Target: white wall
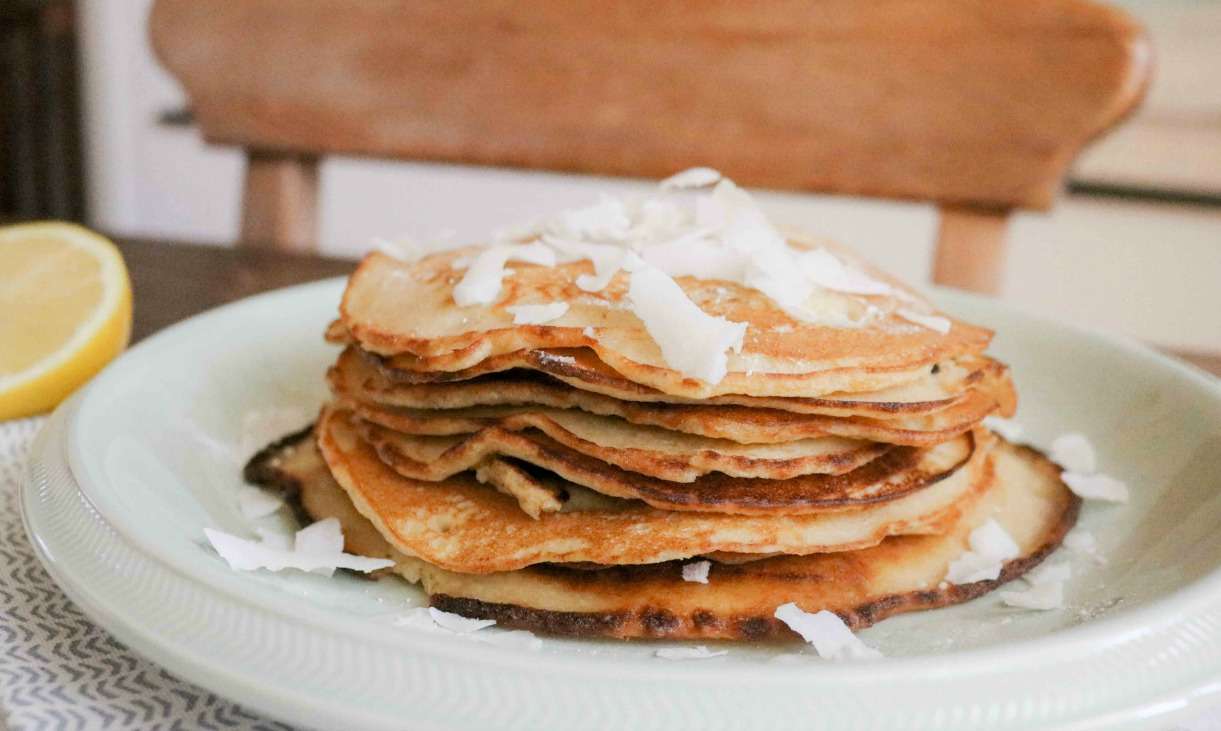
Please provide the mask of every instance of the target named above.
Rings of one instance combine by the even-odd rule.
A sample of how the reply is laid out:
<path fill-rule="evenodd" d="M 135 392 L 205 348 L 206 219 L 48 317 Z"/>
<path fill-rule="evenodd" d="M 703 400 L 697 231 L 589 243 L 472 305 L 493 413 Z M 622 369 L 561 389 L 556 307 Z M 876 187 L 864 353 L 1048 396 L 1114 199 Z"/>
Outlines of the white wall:
<path fill-rule="evenodd" d="M 1014 223 L 1004 296 L 1025 309 L 1170 346 L 1221 353 L 1221 211 L 1075 198 L 1066 200 L 1049 216 L 1020 215 Z M 237 234 L 242 162 L 237 151 L 204 146 L 194 129 L 157 127 L 158 113 L 184 105 L 180 90 L 156 65 L 146 44 L 144 24 L 149 1 L 79 0 L 82 23 L 92 224 L 115 235 L 155 237 L 225 244 Z M 372 236 L 405 233 L 427 237 L 450 231 L 461 240 L 477 240 L 497 227 L 593 199 L 598 193 L 640 189 L 641 182 L 451 166 L 333 158 L 322 166 L 321 243 L 324 252 L 355 256 L 365 250 Z M 892 272 L 916 282 L 927 282 L 936 214 L 928 206 L 779 193 L 761 193 L 761 201 L 777 221 L 828 234 L 856 248 Z"/>

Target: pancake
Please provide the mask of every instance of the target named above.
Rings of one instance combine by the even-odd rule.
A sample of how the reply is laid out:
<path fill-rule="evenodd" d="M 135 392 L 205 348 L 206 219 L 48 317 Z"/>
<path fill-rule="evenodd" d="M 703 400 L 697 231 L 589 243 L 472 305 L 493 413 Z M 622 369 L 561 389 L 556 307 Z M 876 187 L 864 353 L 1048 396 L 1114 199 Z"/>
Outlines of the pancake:
<path fill-rule="evenodd" d="M 744 445 L 781 445 L 800 440 L 830 437 L 909 446 L 932 446 L 974 429 L 985 417 L 998 411 L 996 403 L 986 394 L 974 392 L 962 404 L 930 416 L 884 421 L 861 418 L 841 418 L 799 415 L 737 407 L 712 407 L 636 408 L 624 409 L 625 421 L 709 439 L 718 439 Z M 469 433 L 478 425 L 513 414 L 549 411 L 544 407 L 479 407 L 464 409 L 426 411 L 400 408 L 342 398 L 345 403 L 359 404 L 389 426 L 413 433 L 444 435 Z M 590 419 L 619 420 L 618 416 L 590 415 Z"/>
<path fill-rule="evenodd" d="M 434 381 L 436 372 L 403 371 L 390 365 L 399 359 L 381 359 L 351 347 L 345 350 L 327 376 L 334 387 L 369 400 L 416 408 L 458 408 L 519 403 L 534 403 L 561 408 L 579 408 L 595 413 L 623 415 L 616 410 L 626 407 L 607 403 L 608 398 L 630 402 L 709 406 L 728 405 L 839 417 L 862 416 L 881 419 L 932 414 L 963 402 L 969 389 L 982 389 L 995 397 L 1005 411 L 1012 412 L 1016 403 L 1007 367 L 992 359 L 975 357 L 938 364 L 912 382 L 879 391 L 806 398 L 771 398 L 729 395 L 700 400 L 676 397 L 627 381 L 593 357 L 587 349 L 514 353 L 500 359 L 511 367 L 453 381 L 446 373 L 443 380 Z"/>
<path fill-rule="evenodd" d="M 826 608 L 836 612 L 856 630 L 896 614 L 968 601 L 1024 574 L 1052 552 L 1075 522 L 1080 502 L 1059 480 L 1059 468 L 1033 449 L 1002 443 L 989 454 L 994 476 L 976 500 L 965 502 L 941 535 L 890 537 L 875 547 L 844 553 L 773 557 L 741 563 L 713 563 L 707 585 L 682 581 L 680 561 L 588 571 L 553 563 L 515 571 L 477 575 L 449 571 L 397 552 L 355 508 L 318 459 L 312 471 L 288 463 L 275 475 L 264 472 L 262 481 L 299 491 L 299 501 L 313 519 L 339 518 L 345 534 L 345 551 L 397 560 L 396 571 L 411 582 L 421 582 L 434 607 L 468 616 L 494 619 L 501 626 L 559 635 L 684 639 L 797 639 L 772 613 L 777 606 L 791 601 L 810 611 Z M 1022 555 L 1006 563 L 998 580 L 940 587 L 950 562 L 967 550 L 966 535 L 989 517 L 994 517 L 1018 543 Z"/>
<path fill-rule="evenodd" d="M 351 277 L 339 311 L 345 327 L 364 349 L 382 355 L 409 353 L 421 359 L 424 371 L 459 371 L 504 354 L 546 348 L 591 348 L 601 360 L 630 381 L 691 399 L 729 393 L 760 396 L 810 396 L 843 391 L 875 390 L 911 380 L 933 363 L 983 351 L 992 336 L 988 330 L 956 321 L 946 334 L 912 324 L 892 312 L 910 301 L 887 297 L 872 297 L 869 302 L 887 315 L 863 327 L 847 328 L 795 321 L 769 297 L 752 288 L 726 281 L 678 277 L 676 282 L 705 313 L 750 325 L 740 352 L 729 354 L 729 373 L 716 385 L 686 376 L 668 366 L 642 322 L 625 304 L 629 277 L 618 273 L 604 290 L 593 294 L 576 287 L 576 278 L 593 272 L 588 260 L 548 267 L 525 264 L 509 265 L 500 301 L 490 306 L 457 307 L 452 290 L 463 274 L 454 261 L 479 253 L 475 247 L 440 253 L 409 264 L 379 253 L 369 254 Z M 567 313 L 546 325 L 515 325 L 506 306 L 559 301 L 569 304 Z M 821 295 L 830 309 L 859 304 L 861 298 L 827 291 Z"/>
<path fill-rule="evenodd" d="M 975 448 L 975 437 L 968 434 L 929 448 L 896 447 L 850 472 L 837 475 L 803 475 L 786 479 L 740 478 L 712 472 L 685 483 L 665 480 L 620 468 L 570 449 L 542 433 L 528 429 L 519 433 L 491 427 L 469 437 L 424 437 L 407 435 L 364 420 L 353 419 L 354 428 L 374 449 L 381 460 L 402 476 L 415 480 L 440 481 L 476 467 L 489 457 L 506 457 L 533 465 L 578 485 L 612 497 L 640 500 L 654 507 L 667 510 L 730 513 L 742 515 L 812 513 L 853 508 L 894 499 L 926 487 L 950 475 L 970 458 Z"/>
<path fill-rule="evenodd" d="M 415 411 L 339 399 L 336 403 L 355 412 L 364 420 L 410 436 L 458 437 L 444 440 L 424 440 L 429 445 L 445 445 L 448 450 L 462 441 L 494 445 L 498 431 L 522 432 L 536 430 L 569 449 L 626 470 L 669 481 L 690 482 L 712 471 L 737 477 L 783 479 L 810 474 L 842 474 L 858 468 L 890 449 L 888 444 L 832 437 L 800 439 L 782 443 L 745 445 L 730 440 L 710 438 L 655 427 L 635 425 L 618 418 L 537 406 L 486 407 L 448 411 Z"/>
<path fill-rule="evenodd" d="M 588 504 L 531 518 L 510 498 L 463 474 L 436 483 L 405 478 L 384 464 L 370 445 L 360 439 L 346 413 L 324 410 L 316 430 L 318 448 L 333 477 L 359 511 L 399 551 L 452 571 L 475 573 L 509 571 L 544 562 L 590 562 L 598 564 L 640 564 L 687 558 L 712 552 L 797 554 L 858 549 L 876 544 L 889 535 L 933 533 L 945 529 L 947 522 L 990 483 L 986 449 L 976 450 L 975 458 L 952 474 L 906 496 L 861 509 L 809 515 L 751 516 L 656 510 L 638 501 L 611 500 L 597 496 Z M 316 480 L 326 476 L 322 470 L 314 470 Z M 263 480 L 282 483 L 290 478 Z M 578 496 L 584 491 L 572 486 Z"/>

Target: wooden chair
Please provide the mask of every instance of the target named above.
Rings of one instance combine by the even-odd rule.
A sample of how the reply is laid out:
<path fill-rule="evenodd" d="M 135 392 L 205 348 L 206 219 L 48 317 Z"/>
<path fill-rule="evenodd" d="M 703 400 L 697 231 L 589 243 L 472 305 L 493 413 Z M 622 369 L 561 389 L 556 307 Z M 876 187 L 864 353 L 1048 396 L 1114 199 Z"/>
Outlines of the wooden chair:
<path fill-rule="evenodd" d="M 594 3 L 548 0 L 446 2 L 439 0 L 157 0 L 150 19 L 153 45 L 161 61 L 183 84 L 205 138 L 248 150 L 241 238 L 246 244 L 305 249 L 316 241 L 317 160 L 325 154 L 365 155 L 659 178 L 693 165 L 712 165 L 745 185 L 929 201 L 939 204 L 942 215 L 933 278 L 942 284 L 995 292 L 1002 266 L 1004 225 L 1009 211 L 1050 207 L 1073 158 L 1084 144 L 1121 120 L 1140 100 L 1152 67 L 1150 47 L 1141 27 L 1122 12 L 1088 0 L 622 0 Z"/>

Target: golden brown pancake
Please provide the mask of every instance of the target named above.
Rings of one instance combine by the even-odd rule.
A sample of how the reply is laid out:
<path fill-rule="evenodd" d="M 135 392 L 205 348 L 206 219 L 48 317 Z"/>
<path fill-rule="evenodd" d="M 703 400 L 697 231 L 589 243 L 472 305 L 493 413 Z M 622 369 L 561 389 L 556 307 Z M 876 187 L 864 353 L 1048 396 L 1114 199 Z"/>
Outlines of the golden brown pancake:
<path fill-rule="evenodd" d="M 398 552 L 352 504 L 318 456 L 310 440 L 294 444 L 286 458 L 284 443 L 254 459 L 246 472 L 250 480 L 295 491 L 303 508 L 314 519 L 338 517 L 345 535 L 345 550 L 363 555 L 392 558 L 399 562 L 395 570 L 412 581 L 421 581 L 434 606 L 466 616 L 493 618 L 501 625 L 560 635 L 695 639 L 796 639 L 795 635 L 772 616 L 776 606 L 792 601 L 808 611 L 830 608 L 856 629 L 862 628 L 894 614 L 949 605 L 973 599 L 1030 570 L 1054 550 L 1075 521 L 1080 501 L 1060 482 L 1059 468 L 1033 449 L 1003 443 L 990 454 L 992 478 L 976 499 L 961 502 L 940 535 L 897 536 L 864 550 L 803 556 L 782 556 L 736 564 L 713 563 L 707 585 L 682 581 L 680 561 L 589 571 L 550 563 L 502 573 L 472 574 L 449 571 Z M 1022 555 L 1006 563 L 998 580 L 940 586 L 949 564 L 966 550 L 966 535 L 989 517 L 994 517 L 1017 542 Z"/>
<path fill-rule="evenodd" d="M 767 514 L 802 514 L 854 508 L 894 499 L 924 488 L 952 474 L 973 455 L 975 437 L 968 434 L 929 448 L 896 447 L 850 472 L 836 475 L 814 474 L 779 479 L 734 477 L 717 472 L 704 474 L 689 482 L 675 482 L 629 471 L 570 449 L 542 433 L 531 430 L 515 432 L 491 427 L 469 437 L 419 437 L 405 434 L 356 418 L 353 427 L 375 450 L 380 459 L 399 474 L 414 480 L 439 481 L 477 467 L 488 458 L 506 457 L 533 465 L 578 485 L 612 497 L 640 500 L 659 509 L 756 515 Z"/>
<path fill-rule="evenodd" d="M 508 571 L 543 562 L 589 562 L 603 564 L 649 563 L 689 557 L 712 552 L 801 554 L 810 552 L 851 550 L 876 544 L 888 535 L 926 533 L 944 529 L 944 521 L 987 484 L 986 449 L 978 449 L 976 458 L 950 475 L 908 495 L 869 507 L 810 515 L 754 516 L 656 510 L 638 501 L 600 498 L 571 510 L 542 513 L 536 520 L 525 514 L 513 499 L 479 483 L 465 472 L 440 482 L 413 480 L 391 470 L 359 436 L 347 413 L 326 409 L 316 429 L 318 446 L 331 472 L 356 507 L 397 550 L 451 570 L 473 573 Z"/>
<path fill-rule="evenodd" d="M 819 437 L 774 444 L 745 444 L 654 427 L 635 425 L 615 417 L 599 416 L 580 411 L 531 406 L 479 407 L 468 410 L 418 411 L 338 399 L 336 403 L 355 412 L 364 420 L 410 436 L 425 437 L 417 442 L 429 453 L 444 445 L 447 450 L 461 443 L 493 445 L 502 431 L 541 433 L 572 450 L 630 471 L 669 481 L 690 482 L 713 471 L 737 477 L 783 479 L 810 474 L 841 474 L 852 471 L 891 449 L 891 445 L 836 437 Z"/>
<path fill-rule="evenodd" d="M 729 372 L 721 382 L 712 385 L 670 369 L 643 324 L 625 305 L 627 276 L 620 272 L 602 292 L 588 293 L 575 286 L 576 277 L 593 271 L 588 260 L 549 267 L 516 264 L 508 267 L 500 300 L 491 306 L 458 307 L 451 294 L 463 272 L 452 267 L 455 260 L 479 252 L 471 248 L 437 254 L 409 264 L 378 253 L 367 256 L 350 279 L 341 304 L 341 318 L 348 331 L 366 350 L 383 355 L 409 353 L 421 359 L 424 371 L 459 371 L 499 355 L 542 348 L 591 348 L 604 363 L 629 380 L 674 395 L 699 398 L 728 393 L 761 396 L 814 396 L 833 392 L 874 390 L 912 380 L 933 363 L 983 351 L 992 336 L 990 331 L 957 321 L 945 335 L 914 324 L 892 314 L 858 329 L 797 322 L 763 293 L 736 283 L 679 276 L 676 281 L 693 301 L 708 314 L 750 324 L 741 352 L 729 354 Z M 506 306 L 564 300 L 571 307 L 558 321 L 544 325 L 515 325 Z M 891 314 L 905 303 L 892 297 L 874 297 L 869 302 Z M 826 298 L 861 300 L 828 292 Z"/>
<path fill-rule="evenodd" d="M 810 398 L 777 398 L 728 395 L 699 400 L 671 396 L 627 381 L 590 356 L 588 350 L 550 351 L 539 350 L 505 356 L 525 365 L 465 379 L 428 382 L 438 374 L 397 371 L 377 357 L 350 346 L 341 354 L 335 366 L 328 370 L 328 379 L 334 389 L 366 400 L 414 408 L 444 409 L 529 403 L 623 416 L 623 409 L 640 409 L 637 403 L 695 406 L 735 406 L 837 417 L 861 416 L 879 419 L 928 415 L 962 403 L 970 389 L 983 390 L 994 397 L 1002 410 L 1011 414 L 1016 402 L 1007 367 L 996 361 L 978 356 L 940 364 L 910 383 L 879 391 Z M 615 404 L 619 399 L 630 403 Z"/>

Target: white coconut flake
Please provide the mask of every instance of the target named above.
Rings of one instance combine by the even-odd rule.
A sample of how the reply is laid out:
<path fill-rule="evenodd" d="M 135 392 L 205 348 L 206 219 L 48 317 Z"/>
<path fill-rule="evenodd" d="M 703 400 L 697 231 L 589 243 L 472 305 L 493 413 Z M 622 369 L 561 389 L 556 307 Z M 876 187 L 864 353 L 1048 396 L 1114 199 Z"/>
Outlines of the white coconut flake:
<path fill-rule="evenodd" d="M 1100 553 L 1095 536 L 1082 528 L 1078 527 L 1070 531 L 1063 540 L 1063 544 L 1072 551 L 1086 556 L 1101 566 L 1106 563 L 1106 558 Z"/>
<path fill-rule="evenodd" d="M 463 277 L 453 288 L 453 297 L 456 304 L 462 307 L 479 304 L 489 304 L 495 301 L 499 296 L 506 271 L 505 266 L 510 260 L 546 266 L 554 266 L 556 260 L 554 250 L 540 243 L 535 242 L 530 244 L 510 245 L 506 244 L 492 246 L 481 250 L 467 269 Z"/>
<path fill-rule="evenodd" d="M 435 624 L 442 628 L 458 634 L 466 634 L 490 627 L 496 624 L 496 620 L 470 618 L 454 613 L 446 612 L 429 606 L 428 612 Z"/>
<path fill-rule="evenodd" d="M 952 325 L 951 321 L 947 318 L 940 316 L 924 314 L 907 308 L 901 308 L 895 313 L 900 317 L 913 323 L 942 334 L 946 334 L 950 332 Z"/>
<path fill-rule="evenodd" d="M 261 542 L 267 546 L 284 550 L 291 551 L 293 547 L 294 535 L 270 528 L 260 526 L 255 528 L 256 535 L 258 535 Z"/>
<path fill-rule="evenodd" d="M 1007 441 L 1011 442 L 1015 442 L 1021 439 L 1024 433 L 1024 426 L 1016 421 L 996 416 L 989 416 L 984 418 L 983 423 L 986 428 L 997 434 Z"/>
<path fill-rule="evenodd" d="M 394 562 L 389 560 L 368 558 L 339 552 L 329 553 L 317 553 L 288 550 L 279 546 L 248 540 L 217 530 L 205 527 L 204 532 L 209 542 L 221 557 L 235 570 L 251 571 L 259 569 L 278 571 L 291 568 L 302 571 L 343 568 L 363 572 L 369 572 L 393 566 Z"/>
<path fill-rule="evenodd" d="M 1073 432 L 1061 435 L 1052 442 L 1050 453 L 1051 459 L 1063 467 L 1065 471 L 1088 475 L 1097 471 L 1097 461 L 1094 449 L 1087 437 L 1080 433 Z"/>
<path fill-rule="evenodd" d="M 708 584 L 708 578 L 711 565 L 711 561 L 707 560 L 702 560 L 682 565 L 682 579 L 686 582 Z"/>
<path fill-rule="evenodd" d="M 561 301 L 543 304 L 529 304 L 510 306 L 505 308 L 513 317 L 514 324 L 524 324 L 531 325 L 544 324 L 562 317 L 569 309 L 568 303 Z"/>
<path fill-rule="evenodd" d="M 337 518 L 329 518 L 324 520 L 316 522 L 296 532 L 294 539 L 294 549 L 297 553 L 316 555 L 329 555 L 343 553 L 344 541 L 341 527 Z M 329 576 L 333 574 L 334 568 L 327 567 L 313 570 L 313 572 Z"/>
<path fill-rule="evenodd" d="M 702 646 L 692 647 L 673 647 L 658 649 L 655 653 L 656 657 L 669 660 L 687 660 L 704 659 L 722 656 L 728 654 L 727 650 L 712 651 L 706 646 Z"/>
<path fill-rule="evenodd" d="M 1069 471 L 1065 471 L 1060 475 L 1064 482 L 1075 494 L 1084 499 L 1097 500 L 1116 503 L 1126 503 L 1129 499 L 1129 493 L 1126 483 L 1113 477 L 1103 474 L 1083 474 Z"/>
<path fill-rule="evenodd" d="M 837 257 L 824 249 L 813 249 L 800 253 L 797 257 L 801 271 L 818 286 L 835 291 L 854 294 L 871 295 L 884 295 L 894 293 L 894 289 L 885 283 L 871 277 L 856 269 L 850 267 Z"/>
<path fill-rule="evenodd" d="M 282 496 L 251 485 L 242 485 L 239 489 L 237 498 L 240 512 L 247 520 L 256 520 L 271 515 L 284 505 L 284 500 Z"/>
<path fill-rule="evenodd" d="M 643 323 L 650 336 L 658 345 L 667 364 L 685 375 L 713 384 L 720 383 L 727 371 L 727 350 L 740 350 L 747 327 L 747 323 L 737 323 L 709 315 L 692 302 L 673 279 L 656 268 L 646 267 L 633 272 L 630 280 L 628 296 L 634 312 Z"/>
<path fill-rule="evenodd" d="M 1044 583 L 1032 585 L 1025 589 L 1011 590 L 1003 590 L 998 593 L 1002 601 L 1007 605 L 1019 608 L 1044 611 L 1063 608 L 1063 581 L 1053 581 Z"/>
<path fill-rule="evenodd" d="M 514 630 L 512 631 L 482 632 L 476 636 L 479 640 L 508 649 L 532 651 L 539 651 L 543 646 L 543 641 L 532 633 L 525 630 Z"/>
<path fill-rule="evenodd" d="M 409 627 L 415 629 L 427 631 L 437 631 L 440 629 L 432 617 L 428 607 L 417 607 L 395 618 L 393 625 L 400 627 Z"/>
<path fill-rule="evenodd" d="M 671 176 L 661 181 L 660 186 L 663 190 L 667 190 L 708 187 L 717 183 L 722 179 L 722 174 L 717 170 L 707 167 L 693 167 Z"/>
<path fill-rule="evenodd" d="M 1063 583 L 1071 578 L 1071 567 L 1066 561 L 1056 564 L 1043 564 L 1028 572 L 1023 576 L 1024 580 L 1033 585 L 1038 585 L 1058 582 Z"/>
<path fill-rule="evenodd" d="M 970 549 L 950 564 L 945 580 L 952 584 L 960 585 L 998 578 L 1005 562 L 1019 556 L 1021 550 L 1000 524 L 992 518 L 970 533 L 968 541 Z"/>
<path fill-rule="evenodd" d="M 591 339 L 596 337 L 596 332 L 592 326 L 585 326 L 582 331 L 582 334 L 586 337 Z"/>
<path fill-rule="evenodd" d="M 833 660 L 878 658 L 882 656 L 879 651 L 868 646 L 854 634 L 835 612 L 824 610 L 814 613 L 804 611 L 794 603 L 787 603 L 776 608 L 774 615 L 814 647 L 821 658 Z"/>

